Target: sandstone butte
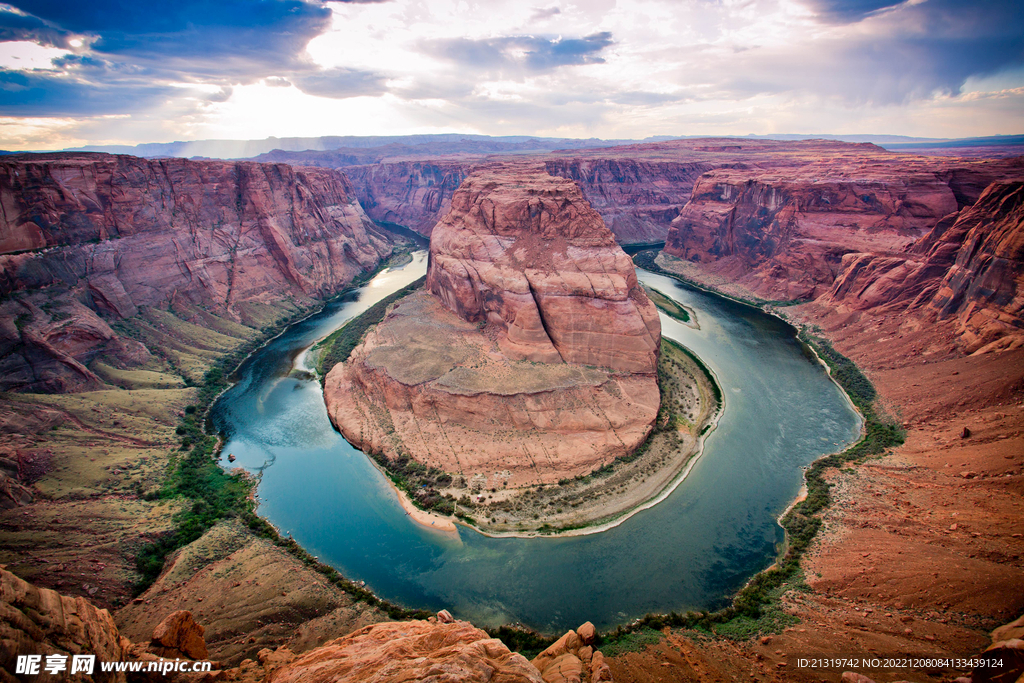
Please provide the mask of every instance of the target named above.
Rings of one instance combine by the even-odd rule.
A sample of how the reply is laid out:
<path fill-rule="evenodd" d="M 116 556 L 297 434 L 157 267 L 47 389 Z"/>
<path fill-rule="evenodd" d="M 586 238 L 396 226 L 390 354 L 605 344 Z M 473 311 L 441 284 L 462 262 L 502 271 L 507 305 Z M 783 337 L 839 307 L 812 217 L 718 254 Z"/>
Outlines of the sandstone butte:
<path fill-rule="evenodd" d="M 108 353 L 126 368 L 144 361 L 149 354 L 138 342 L 117 335 L 109 323 L 137 315 L 140 309 L 174 302 L 194 305 L 247 324 L 254 306 L 290 301 L 302 305 L 333 294 L 359 274 L 372 270 L 392 249 L 385 235 L 365 216 L 344 175 L 329 169 L 295 169 L 287 165 L 174 159 L 153 160 L 102 154 L 8 155 L 0 163 L 0 290 L 6 296 L 0 304 L 0 389 L 67 391 L 103 385 L 86 366 L 97 354 Z"/>
<path fill-rule="evenodd" d="M 382 323 L 368 333 L 346 362 L 333 367 L 325 379 L 325 398 L 332 421 L 351 443 L 364 450 L 391 458 L 407 456 L 427 465 L 483 483 L 514 487 L 555 481 L 590 471 L 636 449 L 650 433 L 659 408 L 656 366 L 660 342 L 660 324 L 656 310 L 639 285 L 631 261 L 572 181 L 547 175 L 542 169 L 502 166 L 471 174 L 453 196 L 451 213 L 433 229 L 426 292 L 418 292 L 396 304 Z"/>

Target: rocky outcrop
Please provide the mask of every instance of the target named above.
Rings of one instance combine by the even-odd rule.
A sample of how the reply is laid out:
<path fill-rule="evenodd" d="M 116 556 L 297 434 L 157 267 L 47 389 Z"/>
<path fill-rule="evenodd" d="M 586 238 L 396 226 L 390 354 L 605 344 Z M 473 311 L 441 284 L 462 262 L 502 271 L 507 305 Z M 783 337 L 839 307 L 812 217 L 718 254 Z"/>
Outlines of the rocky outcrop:
<path fill-rule="evenodd" d="M 540 674 L 522 655 L 512 652 L 499 640 L 463 621 L 446 624 L 424 621 L 378 623 L 361 629 L 296 658 L 274 671 L 269 680 L 273 683 L 361 682 L 377 683 L 424 680 L 444 680 L 474 682 L 499 681 L 510 683 L 543 683 Z"/>
<path fill-rule="evenodd" d="M 94 385 L 99 381 L 85 366 L 101 350 L 122 357 L 145 355 L 145 349 L 118 336 L 107 323 L 135 315 L 141 307 L 164 305 L 172 298 L 237 318 L 238 306 L 251 302 L 279 300 L 284 297 L 306 301 L 332 294 L 361 273 L 371 270 L 391 250 L 386 238 L 363 213 L 345 176 L 328 169 L 297 169 L 281 164 L 197 162 L 180 159 L 151 160 L 98 154 L 11 155 L 0 162 L 0 291 L 7 296 L 0 306 L 0 370 L 4 389 L 66 390 Z"/>
<path fill-rule="evenodd" d="M 877 313 L 911 311 L 930 321 L 955 320 L 957 332 L 967 352 L 1017 347 L 1024 344 L 1024 182 L 997 182 L 989 186 L 973 206 L 943 218 L 932 230 L 901 254 L 881 256 L 871 253 L 855 253 L 844 256 L 842 273 L 819 303 L 856 310 L 870 310 Z"/>
<path fill-rule="evenodd" d="M 183 610 L 176 610 L 163 619 L 154 630 L 151 638 L 150 649 L 154 654 L 170 659 L 183 657 L 195 660 L 206 660 L 209 656 L 204 637 L 204 627 L 197 623 L 190 612 Z"/>
<path fill-rule="evenodd" d="M 382 323 L 368 333 L 346 362 L 335 366 L 325 380 L 325 398 L 332 421 L 351 443 L 364 450 L 394 460 L 409 458 L 489 487 L 547 483 L 589 472 L 635 449 L 650 432 L 660 404 L 655 371 L 661 329 L 655 308 L 638 285 L 631 262 L 573 183 L 532 169 L 502 167 L 470 176 L 453 198 L 452 211 L 433 231 L 427 289 L 397 303 Z"/>
<path fill-rule="evenodd" d="M 120 636 L 113 619 L 107 610 L 99 609 L 81 597 L 72 598 L 44 588 L 39 588 L 0 568 L 0 670 L 6 673 L 4 680 L 16 680 L 12 675 L 19 655 L 39 655 L 42 659 L 39 672 L 46 676 L 42 669 L 47 655 L 66 655 L 66 671 L 51 677 L 55 680 L 70 680 L 71 655 L 95 655 L 97 661 L 123 661 L 131 647 L 131 643 Z M 93 675 L 78 674 L 73 680 L 98 681 L 125 681 L 125 674 L 102 672 L 96 663 Z"/>
<path fill-rule="evenodd" d="M 610 670 L 604 659 L 603 654 L 593 647 L 596 634 L 594 627 L 590 622 L 586 622 L 575 631 L 570 630 L 554 643 L 539 654 L 531 662 L 541 672 L 545 683 L 597 683 L 613 680 Z"/>
<path fill-rule="evenodd" d="M 549 174 L 573 180 L 579 185 L 585 198 L 601 216 L 620 244 L 650 244 L 664 241 L 671 223 L 688 200 L 698 176 L 714 167 L 710 163 L 699 161 L 650 161 L 643 159 L 609 157 L 561 159 L 546 161 L 545 167 Z"/>
<path fill-rule="evenodd" d="M 587 682 L 608 681 L 612 679 L 600 653 L 592 649 L 593 629 L 589 623 L 580 628 L 580 633 L 590 633 L 590 641 L 571 631 L 534 660 L 544 666 L 540 668 L 483 631 L 442 611 L 435 619 L 372 624 L 298 655 L 285 647 L 260 650 L 257 662 L 247 659 L 234 668 L 221 669 L 212 674 L 135 674 L 137 680 L 212 680 L 281 683 L 349 682 L 396 683 L 403 681 L 439 680 L 467 682 L 544 683 L 580 681 L 564 656 L 552 664 L 553 653 L 576 657 Z M 12 681 L 19 655 L 41 655 L 39 672 L 56 680 L 125 682 L 125 672 L 103 672 L 99 662 L 141 661 L 144 666 L 156 661 L 204 660 L 208 658 L 202 628 L 187 611 L 177 611 L 164 618 L 153 632 L 152 641 L 144 647 L 122 637 L 108 611 L 99 609 L 83 598 L 71 598 L 30 584 L 0 568 L 0 678 Z M 43 673 L 46 655 L 95 655 L 93 673 L 71 672 L 70 656 L 62 673 Z"/>

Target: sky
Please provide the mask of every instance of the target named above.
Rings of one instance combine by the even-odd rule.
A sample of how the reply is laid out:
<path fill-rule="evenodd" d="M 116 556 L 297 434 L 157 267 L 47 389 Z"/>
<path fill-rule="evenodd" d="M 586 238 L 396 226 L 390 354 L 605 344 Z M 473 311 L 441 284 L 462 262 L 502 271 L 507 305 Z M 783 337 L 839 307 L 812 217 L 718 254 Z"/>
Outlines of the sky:
<path fill-rule="evenodd" d="M 836 134 L 891 134 L 945 138 L 1024 133 L 1024 1 L 1012 0 L 591 0 L 584 3 L 440 0 L 170 0 L 8 0 L 0 3 L 0 149 L 27 150 L 217 138 L 242 139 L 295 136 L 460 133 L 589 138 L 642 138 L 655 135 Z"/>

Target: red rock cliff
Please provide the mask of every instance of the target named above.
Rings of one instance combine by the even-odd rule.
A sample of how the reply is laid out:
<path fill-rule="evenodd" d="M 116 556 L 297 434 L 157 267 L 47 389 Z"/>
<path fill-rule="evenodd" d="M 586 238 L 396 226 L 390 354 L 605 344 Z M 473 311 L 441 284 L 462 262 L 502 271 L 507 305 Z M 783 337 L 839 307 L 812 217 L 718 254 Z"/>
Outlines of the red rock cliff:
<path fill-rule="evenodd" d="M 948 185 L 931 172 L 902 174 L 868 165 L 853 168 L 824 164 L 772 172 L 743 169 L 720 169 L 701 176 L 689 202 L 672 224 L 664 251 L 670 255 L 702 264 L 706 268 L 743 284 L 768 299 L 812 298 L 826 291 L 838 273 L 843 254 L 853 251 L 881 252 L 902 249 L 934 225 L 942 217 L 957 209 L 957 201 Z"/>
<path fill-rule="evenodd" d="M 902 255 L 883 255 L 853 252 L 843 258 L 844 269 L 831 288 L 817 303 L 855 310 L 870 310 L 877 313 L 907 311 L 933 321 L 955 321 L 956 331 L 966 351 L 994 350 L 1024 345 L 1024 181 L 1001 181 L 990 185 L 973 206 L 947 216 Z"/>
<path fill-rule="evenodd" d="M 98 154 L 61 154 L 8 157 L 0 161 L 0 290 L 9 297 L 2 305 L 4 325 L 0 325 L 0 361 L 6 388 L 27 387 L 67 390 L 89 376 L 81 366 L 100 346 L 119 343 L 106 321 L 134 316 L 140 307 L 164 304 L 172 297 L 234 317 L 237 304 L 255 301 L 273 302 L 287 297 L 306 301 L 332 294 L 358 274 L 374 268 L 391 246 L 364 214 L 343 174 L 327 169 L 295 169 L 287 165 L 244 162 L 198 162 L 179 159 L 153 160 Z M 71 303 L 70 320 L 51 320 L 46 312 L 56 297 Z M 49 381 L 71 368 L 66 380 Z"/>
<path fill-rule="evenodd" d="M 429 237 L 434 226 L 449 210 L 451 196 L 476 164 L 472 162 L 454 161 L 407 161 L 348 167 L 344 171 L 351 180 L 356 195 L 370 217 L 378 221 L 396 223 Z"/>
<path fill-rule="evenodd" d="M 700 175 L 713 167 L 711 163 L 703 161 L 669 161 L 623 158 L 577 158 L 546 161 L 545 168 L 551 175 L 568 178 L 578 183 L 587 201 L 597 210 L 620 244 L 638 244 L 664 241 L 671 223 L 688 200 L 695 182 Z"/>

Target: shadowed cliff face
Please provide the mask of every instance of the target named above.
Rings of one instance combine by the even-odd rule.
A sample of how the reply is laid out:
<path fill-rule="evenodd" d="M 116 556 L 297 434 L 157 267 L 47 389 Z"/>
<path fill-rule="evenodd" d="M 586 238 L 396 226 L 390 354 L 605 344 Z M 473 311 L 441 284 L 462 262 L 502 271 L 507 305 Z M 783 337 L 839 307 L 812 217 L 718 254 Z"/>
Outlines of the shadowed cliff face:
<path fill-rule="evenodd" d="M 711 163 L 700 161 L 680 162 L 647 161 L 642 159 L 562 159 L 546 162 L 545 167 L 550 175 L 568 178 L 579 184 L 584 196 L 601 216 L 620 244 L 637 244 L 665 241 L 669 226 L 689 198 L 695 182 L 700 175 L 713 167 Z"/>
<path fill-rule="evenodd" d="M 843 261 L 844 270 L 821 302 L 857 310 L 872 310 L 879 313 L 909 310 L 929 320 L 954 320 L 963 345 L 968 352 L 1013 348 L 1024 345 L 1024 190 L 1024 181 L 991 183 L 974 205 L 944 218 L 927 234 L 910 247 L 907 254 L 886 256 L 864 253 L 848 254 Z"/>
<path fill-rule="evenodd" d="M 142 307 L 162 306 L 170 301 L 198 306 L 240 321 L 244 305 L 288 299 L 305 302 L 334 293 L 360 273 L 371 270 L 391 248 L 360 208 L 345 177 L 328 169 L 296 169 L 282 164 L 196 162 L 179 159 L 153 160 L 95 154 L 9 156 L 0 165 L 0 289 L 7 298 L 0 305 L 0 363 L 5 388 L 24 386 L 60 391 L 96 381 L 83 366 L 99 350 L 113 345 L 121 356 L 146 354 L 136 343 L 120 339 L 107 323 L 136 315 Z"/>
<path fill-rule="evenodd" d="M 372 220 L 399 224 L 429 237 L 434 226 L 449 210 L 451 196 L 476 164 L 472 162 L 450 161 L 407 161 L 345 168 L 345 173 L 351 180 L 355 194 Z"/>
<path fill-rule="evenodd" d="M 620 244 L 650 243 L 664 241 L 669 226 L 687 200 L 697 178 L 713 166 L 705 162 L 654 162 L 625 158 L 561 159 L 545 162 L 544 166 L 550 175 L 571 179 L 578 184 L 584 197 L 601 216 Z M 438 221 L 448 213 L 454 192 L 468 175 L 486 163 L 482 160 L 452 160 L 388 162 L 372 165 L 346 167 L 345 172 L 368 215 L 375 220 L 396 223 L 428 236 Z"/>

